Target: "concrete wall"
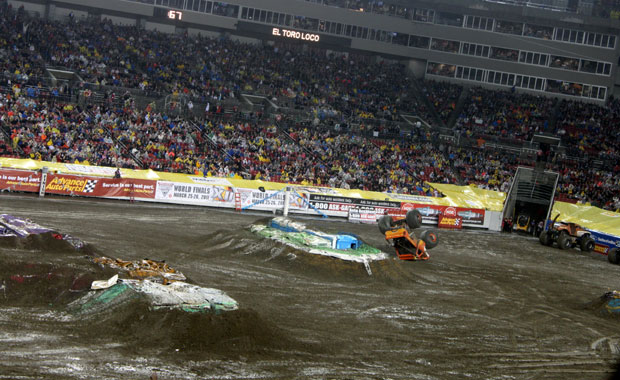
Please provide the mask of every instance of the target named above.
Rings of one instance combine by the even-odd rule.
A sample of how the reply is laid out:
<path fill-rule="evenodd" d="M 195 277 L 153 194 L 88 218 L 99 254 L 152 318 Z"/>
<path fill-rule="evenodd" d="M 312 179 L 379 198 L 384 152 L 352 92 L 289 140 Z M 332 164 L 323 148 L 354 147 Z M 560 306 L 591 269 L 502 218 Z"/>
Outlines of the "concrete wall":
<path fill-rule="evenodd" d="M 213 38 L 217 38 L 220 37 L 221 33 L 219 32 L 206 30 L 194 28 L 188 28 L 187 31 L 189 35 L 200 35 L 209 37 Z"/>
<path fill-rule="evenodd" d="M 14 9 L 18 9 L 23 6 L 25 11 L 38 13 L 41 17 L 45 15 L 45 4 L 32 3 L 27 1 L 19 1 L 9 0 L 8 2 Z"/>
<path fill-rule="evenodd" d="M 150 30 L 157 31 L 170 34 L 174 34 L 175 32 L 175 25 L 157 23 L 149 21 L 148 20 L 145 24 L 145 28 L 146 30 Z"/>
<path fill-rule="evenodd" d="M 231 18 L 230 17 L 216 16 L 208 14 L 187 11 L 183 13 L 183 21 L 189 23 L 197 25 L 204 25 L 210 28 L 214 28 L 232 30 L 236 29 L 236 25 L 237 19 Z"/>
<path fill-rule="evenodd" d="M 128 17 L 124 17 L 113 15 L 102 13 L 101 15 L 101 19 L 107 19 L 111 20 L 113 24 L 120 25 L 136 25 L 137 21 L 135 18 Z"/>
<path fill-rule="evenodd" d="M 488 219 L 488 223 L 487 228 L 492 231 L 501 231 L 502 217 L 502 212 L 490 211 L 486 211 L 485 214 L 485 225 Z"/>
<path fill-rule="evenodd" d="M 426 61 L 417 59 L 413 59 L 409 60 L 407 65 L 412 74 L 417 78 L 422 78 L 425 76 L 426 68 Z"/>
<path fill-rule="evenodd" d="M 108 0 L 104 1 L 96 0 L 56 0 L 54 1 L 58 6 L 65 7 L 71 6 L 74 8 L 90 7 L 102 10 L 107 10 L 145 16 L 153 16 L 153 6 L 149 5 L 117 0 Z"/>
<path fill-rule="evenodd" d="M 86 11 L 72 9 L 52 6 L 50 8 L 50 12 L 49 17 L 53 19 L 63 21 L 68 19 L 69 15 L 72 15 L 75 20 L 83 19 L 88 17 L 88 12 Z"/>
<path fill-rule="evenodd" d="M 236 41 L 238 41 L 242 43 L 253 44 L 257 45 L 262 43 L 263 42 L 259 39 L 254 38 L 231 35 L 230 34 L 230 39 Z"/>

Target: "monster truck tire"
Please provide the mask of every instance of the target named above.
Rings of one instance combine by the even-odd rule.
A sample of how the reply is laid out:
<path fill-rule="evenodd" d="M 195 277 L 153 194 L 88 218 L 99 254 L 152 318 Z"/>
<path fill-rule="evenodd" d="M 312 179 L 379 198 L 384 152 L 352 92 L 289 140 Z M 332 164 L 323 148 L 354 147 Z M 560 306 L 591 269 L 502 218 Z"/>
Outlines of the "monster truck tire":
<path fill-rule="evenodd" d="M 431 249 L 437 246 L 438 244 L 438 239 L 437 235 L 433 232 L 429 230 L 426 230 L 421 233 L 420 238 L 420 239 L 424 241 L 427 249 Z"/>
<path fill-rule="evenodd" d="M 543 231 L 540 233 L 539 240 L 541 244 L 546 246 L 550 245 L 550 240 L 551 240 L 548 232 L 547 231 Z"/>
<path fill-rule="evenodd" d="M 393 228 L 393 225 L 391 216 L 387 215 L 385 215 L 380 218 L 378 222 L 378 227 L 382 234 L 386 234 L 385 233 Z"/>
<path fill-rule="evenodd" d="M 406 222 L 409 227 L 409 228 L 414 229 L 421 227 L 422 223 L 422 217 L 421 213 L 417 210 L 416 209 L 412 209 L 407 212 L 406 217 Z"/>
<path fill-rule="evenodd" d="M 613 264 L 618 264 L 620 260 L 619 261 L 620 258 L 618 257 L 619 251 L 617 248 L 612 248 L 614 249 L 610 249 L 608 253 L 608 261 Z"/>
<path fill-rule="evenodd" d="M 581 251 L 585 252 L 589 252 L 593 250 L 594 248 L 594 241 L 591 237 L 587 236 L 581 238 L 580 243 L 580 247 Z"/>
<path fill-rule="evenodd" d="M 571 247 L 571 242 L 569 237 L 567 234 L 563 234 L 561 233 L 558 238 L 558 247 L 561 249 L 567 249 Z"/>

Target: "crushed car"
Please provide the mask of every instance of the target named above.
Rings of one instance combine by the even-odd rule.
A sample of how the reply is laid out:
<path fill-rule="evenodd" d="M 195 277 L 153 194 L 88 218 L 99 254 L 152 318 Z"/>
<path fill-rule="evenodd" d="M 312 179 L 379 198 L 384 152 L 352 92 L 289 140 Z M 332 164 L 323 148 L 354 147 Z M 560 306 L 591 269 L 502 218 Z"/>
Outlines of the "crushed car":
<path fill-rule="evenodd" d="M 389 256 L 380 250 L 365 243 L 358 237 L 354 234 L 343 232 L 336 234 L 331 234 L 309 228 L 303 223 L 289 219 L 285 217 L 275 217 L 266 224 L 258 223 L 251 226 L 251 231 L 265 238 L 268 238 L 291 247 L 313 254 L 337 258 L 344 261 L 350 261 L 363 263 L 369 275 L 372 274 L 369 263 L 373 261 L 385 260 Z"/>

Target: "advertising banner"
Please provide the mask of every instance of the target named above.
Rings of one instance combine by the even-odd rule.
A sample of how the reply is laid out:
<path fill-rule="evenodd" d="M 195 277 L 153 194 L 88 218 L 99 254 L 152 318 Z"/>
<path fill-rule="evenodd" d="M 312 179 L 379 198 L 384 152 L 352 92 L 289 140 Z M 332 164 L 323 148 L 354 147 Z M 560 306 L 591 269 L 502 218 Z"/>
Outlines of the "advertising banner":
<path fill-rule="evenodd" d="M 377 215 L 376 211 L 374 207 L 351 207 L 349 210 L 348 220 L 351 222 L 361 223 L 376 224 L 377 222 Z"/>
<path fill-rule="evenodd" d="M 351 207 L 373 207 L 377 215 L 386 214 L 404 216 L 409 209 L 415 208 L 421 211 L 425 223 L 437 224 L 445 207 L 455 207 L 464 227 L 485 227 L 486 210 L 493 212 L 502 212 L 505 193 L 480 189 L 474 186 L 462 186 L 443 184 L 430 184 L 442 193 L 445 197 L 431 197 L 323 187 L 319 186 L 299 186 L 274 182 L 254 181 L 235 178 L 204 177 L 179 173 L 158 172 L 151 170 L 122 169 L 122 179 L 112 178 L 116 168 L 67 163 L 0 157 L 0 189 L 9 191 L 39 193 L 43 167 L 48 169 L 45 192 L 57 194 L 124 199 L 137 199 L 149 201 L 235 208 L 235 195 L 240 203 L 242 190 L 247 192 L 244 204 L 263 210 L 283 209 L 283 195 L 278 194 L 271 199 L 267 197 L 291 186 L 295 191 L 291 192 L 290 209 L 305 213 L 335 216 L 347 218 Z M 597 251 L 603 253 L 611 246 L 619 247 L 620 225 L 620 213 L 601 209 L 593 206 L 554 201 L 552 215 L 561 214 L 561 221 L 577 223 L 593 232 Z M 294 196 L 296 191 L 302 198 Z M 257 203 L 261 198 L 266 201 Z"/>
<path fill-rule="evenodd" d="M 309 194 L 309 202 L 312 206 L 314 208 L 328 215 L 333 216 L 348 217 L 350 207 L 359 207 L 374 208 L 377 215 L 382 215 L 386 214 L 388 210 L 400 210 L 400 202 L 373 200 L 326 195 L 314 194 Z"/>
<path fill-rule="evenodd" d="M 620 238 L 612 235 L 590 230 L 591 236 L 595 242 L 595 246 L 594 251 L 603 254 L 607 254 L 611 248 L 620 248 Z"/>
<path fill-rule="evenodd" d="M 603 245 L 598 243 L 595 243 L 593 251 L 602 254 L 608 254 L 610 249 L 607 245 Z"/>
<path fill-rule="evenodd" d="M 138 198 L 153 199 L 155 195 L 155 181 L 134 179 L 101 178 L 59 174 L 48 174 L 45 192 L 49 194 L 74 195 L 93 197 L 128 198 Z"/>
<path fill-rule="evenodd" d="M 8 189 L 12 191 L 33 192 L 38 192 L 40 187 L 40 178 L 41 174 L 37 172 L 21 170 L 2 169 L 0 172 L 0 189 Z"/>
<path fill-rule="evenodd" d="M 157 181 L 155 196 L 156 200 L 174 203 L 201 205 L 219 207 L 234 207 L 234 188 L 229 186 L 218 186 L 187 183 L 182 183 L 163 181 Z"/>
<path fill-rule="evenodd" d="M 462 217 L 457 215 L 457 209 L 454 207 L 446 207 L 446 209 L 439 215 L 438 220 L 438 228 L 458 229 L 462 229 Z"/>
<path fill-rule="evenodd" d="M 84 174 L 92 176 L 108 176 L 113 177 L 116 170 L 116 168 L 110 167 L 105 167 L 84 165 L 65 163 L 64 165 L 66 170 L 64 171 L 75 173 Z"/>
<path fill-rule="evenodd" d="M 457 216 L 461 217 L 464 225 L 477 226 L 482 226 L 484 223 L 485 213 L 485 209 L 465 208 L 457 207 Z"/>
<path fill-rule="evenodd" d="M 438 217 L 442 214 L 446 207 L 441 205 L 425 205 L 415 204 L 414 207 L 416 209 L 421 213 L 423 222 L 433 224 L 438 223 Z"/>
<path fill-rule="evenodd" d="M 391 200 L 398 201 L 405 203 L 405 202 L 410 204 L 417 203 L 415 204 L 422 203 L 426 204 L 433 203 L 437 198 L 426 196 L 415 195 L 403 194 L 385 193 Z"/>
<path fill-rule="evenodd" d="M 242 209 L 267 210 L 282 210 L 284 207 L 285 191 L 273 191 L 271 190 L 263 191 L 252 189 L 237 189 L 237 191 L 240 195 Z M 289 198 L 289 210 L 306 210 L 308 207 L 307 197 L 304 193 L 291 192 Z"/>
<path fill-rule="evenodd" d="M 482 226 L 484 223 L 485 210 L 481 209 L 465 208 L 435 205 L 417 205 L 413 205 L 422 215 L 423 222 L 430 223 L 438 223 L 440 215 L 444 215 L 446 209 L 454 209 L 456 214 L 455 217 L 459 217 L 461 219 L 462 225 L 469 226 Z"/>
<path fill-rule="evenodd" d="M 484 222 L 485 211 L 481 209 L 465 208 L 439 205 L 425 204 L 417 204 L 409 202 L 400 202 L 373 200 L 325 195 L 309 194 L 309 199 L 312 206 L 330 216 L 335 216 L 348 217 L 350 208 L 355 207 L 359 207 L 374 208 L 376 215 L 384 215 L 399 216 L 404 217 L 409 210 L 414 209 L 419 210 L 422 215 L 423 222 L 429 224 L 437 224 L 440 217 L 448 207 L 455 212 L 457 217 L 461 220 L 460 226 L 482 226 Z"/>
<path fill-rule="evenodd" d="M 189 176 L 189 178 L 192 182 L 200 184 L 208 185 L 212 185 L 227 186 L 233 187 L 233 185 L 229 180 L 225 178 L 211 177 L 201 177 Z"/>

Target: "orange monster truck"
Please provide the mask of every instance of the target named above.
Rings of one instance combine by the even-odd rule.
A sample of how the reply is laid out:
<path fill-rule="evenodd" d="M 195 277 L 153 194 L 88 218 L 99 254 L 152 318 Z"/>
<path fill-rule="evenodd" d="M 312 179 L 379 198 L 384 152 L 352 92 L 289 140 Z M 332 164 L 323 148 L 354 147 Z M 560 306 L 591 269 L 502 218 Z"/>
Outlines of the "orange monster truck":
<path fill-rule="evenodd" d="M 557 220 L 560 215 L 558 213 L 549 226 L 547 230 L 541 232 L 539 238 L 540 244 L 551 246 L 555 241 L 560 249 L 565 249 L 578 247 L 585 252 L 589 252 L 594 249 L 595 243 L 591 236 L 590 232 L 584 228 L 574 223 L 561 222 L 557 222 Z"/>
<path fill-rule="evenodd" d="M 385 215 L 379 219 L 378 224 L 379 230 L 384 234 L 386 239 L 394 248 L 398 257 L 402 260 L 428 260 L 430 256 L 427 252 L 427 249 L 433 249 L 438 243 L 438 239 L 436 234 L 429 230 L 424 230 L 420 235 L 420 239 L 417 239 L 413 230 L 420 227 L 422 223 L 422 215 L 418 210 L 413 209 L 408 211 L 405 217 L 393 217 L 389 215 Z"/>

